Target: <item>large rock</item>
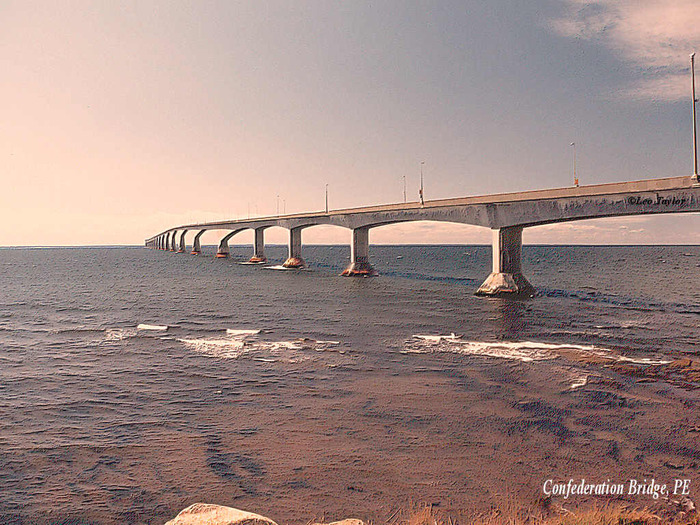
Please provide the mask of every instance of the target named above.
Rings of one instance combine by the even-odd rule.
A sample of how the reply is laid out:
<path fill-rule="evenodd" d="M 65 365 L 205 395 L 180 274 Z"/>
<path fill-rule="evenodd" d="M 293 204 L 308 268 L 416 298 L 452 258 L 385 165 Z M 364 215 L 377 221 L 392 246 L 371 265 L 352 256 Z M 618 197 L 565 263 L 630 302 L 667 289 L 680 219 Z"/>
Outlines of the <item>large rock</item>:
<path fill-rule="evenodd" d="M 257 514 L 229 507 L 203 503 L 196 503 L 183 510 L 173 519 L 167 522 L 165 525 L 277 525 L 273 520 Z"/>

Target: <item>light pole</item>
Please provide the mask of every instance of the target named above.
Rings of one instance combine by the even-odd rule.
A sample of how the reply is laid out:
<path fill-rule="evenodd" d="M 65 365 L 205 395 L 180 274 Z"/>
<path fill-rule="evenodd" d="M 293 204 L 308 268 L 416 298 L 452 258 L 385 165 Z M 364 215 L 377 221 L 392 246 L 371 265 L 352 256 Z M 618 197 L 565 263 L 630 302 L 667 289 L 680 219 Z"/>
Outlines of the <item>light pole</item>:
<path fill-rule="evenodd" d="M 277 216 L 281 215 L 280 214 L 280 204 L 279 193 L 277 196 Z"/>
<path fill-rule="evenodd" d="M 579 182 L 576 173 L 576 144 L 577 143 L 573 142 L 569 145 L 573 147 L 573 172 L 574 186 L 578 187 L 579 186 Z"/>
<path fill-rule="evenodd" d="M 695 53 L 690 54 L 691 64 L 692 90 L 692 107 L 693 115 L 692 119 L 693 125 L 693 143 L 694 165 L 694 173 L 692 178 L 694 183 L 696 184 L 700 183 L 698 176 L 697 146 L 696 102 L 697 102 L 695 91 L 695 84 L 694 63 Z"/>
<path fill-rule="evenodd" d="M 423 167 L 426 161 L 422 161 L 420 164 L 420 185 L 419 194 L 421 206 L 425 205 L 424 204 L 424 184 Z"/>
<path fill-rule="evenodd" d="M 329 210 L 328 201 L 328 184 L 325 184 L 325 211 L 328 215 Z"/>
<path fill-rule="evenodd" d="M 407 201 L 406 179 L 406 178 L 405 174 L 402 178 L 403 180 L 403 202 L 406 203 Z"/>

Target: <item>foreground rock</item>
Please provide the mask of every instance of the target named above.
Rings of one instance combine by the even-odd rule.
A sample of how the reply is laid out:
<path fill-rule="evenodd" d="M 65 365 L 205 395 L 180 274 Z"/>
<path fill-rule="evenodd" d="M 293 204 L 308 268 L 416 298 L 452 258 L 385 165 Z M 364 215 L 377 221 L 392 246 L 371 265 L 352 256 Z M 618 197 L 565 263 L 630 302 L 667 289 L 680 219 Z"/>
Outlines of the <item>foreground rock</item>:
<path fill-rule="evenodd" d="M 278 525 L 273 520 L 257 514 L 229 507 L 203 503 L 196 503 L 180 512 L 173 520 L 168 521 L 165 525 Z M 326 524 L 315 523 L 314 525 L 365 525 L 364 521 L 357 519 L 346 519 L 341 521 L 337 521 Z"/>
<path fill-rule="evenodd" d="M 278 525 L 273 520 L 257 514 L 229 507 L 203 503 L 196 503 L 183 510 L 172 520 L 168 521 L 165 525 Z"/>

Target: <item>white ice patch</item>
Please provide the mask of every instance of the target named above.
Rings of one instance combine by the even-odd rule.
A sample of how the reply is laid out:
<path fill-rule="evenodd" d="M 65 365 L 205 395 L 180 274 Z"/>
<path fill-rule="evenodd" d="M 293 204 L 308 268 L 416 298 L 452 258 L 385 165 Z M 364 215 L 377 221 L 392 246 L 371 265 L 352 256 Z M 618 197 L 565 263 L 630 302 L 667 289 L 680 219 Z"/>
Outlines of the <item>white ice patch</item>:
<path fill-rule="evenodd" d="M 226 329 L 227 335 L 245 337 L 259 334 L 262 330 L 248 329 L 249 330 L 243 329 Z"/>
<path fill-rule="evenodd" d="M 154 331 L 167 331 L 169 326 L 165 325 L 158 325 L 142 324 L 144 323 L 137 325 L 137 330 Z"/>
<path fill-rule="evenodd" d="M 570 385 L 570 389 L 573 390 L 585 386 L 588 382 L 588 376 L 582 376 L 574 379 Z"/>

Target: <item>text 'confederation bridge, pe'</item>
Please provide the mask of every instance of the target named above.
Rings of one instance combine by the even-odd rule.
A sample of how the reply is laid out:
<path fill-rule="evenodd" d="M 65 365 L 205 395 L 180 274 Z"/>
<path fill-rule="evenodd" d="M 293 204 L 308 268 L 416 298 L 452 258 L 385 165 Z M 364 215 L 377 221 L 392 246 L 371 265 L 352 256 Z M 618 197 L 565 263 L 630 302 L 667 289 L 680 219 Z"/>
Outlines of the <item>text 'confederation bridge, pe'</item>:
<path fill-rule="evenodd" d="M 476 225 L 490 228 L 493 234 L 492 249 L 493 264 L 491 273 L 476 293 L 482 295 L 532 295 L 535 290 L 521 272 L 522 232 L 524 228 L 561 222 L 607 217 L 687 212 L 700 212 L 700 186 L 696 177 L 679 177 L 502 194 L 375 206 L 258 218 L 183 225 L 169 229 L 146 240 L 145 245 L 150 248 L 186 253 L 186 234 L 190 231 L 196 232 L 192 242 L 192 254 L 201 254 L 200 238 L 207 230 L 230 230 L 220 241 L 216 257 L 227 257 L 229 253 L 229 240 L 238 233 L 248 229 L 255 231 L 254 251 L 250 262 L 266 262 L 264 251 L 264 230 L 278 225 L 289 230 L 289 251 L 284 266 L 290 268 L 302 268 L 306 266 L 302 254 L 302 230 L 316 225 L 336 225 L 352 230 L 351 261 L 343 276 L 367 276 L 376 275 L 369 260 L 369 230 L 374 227 L 403 222 L 428 220 Z"/>

